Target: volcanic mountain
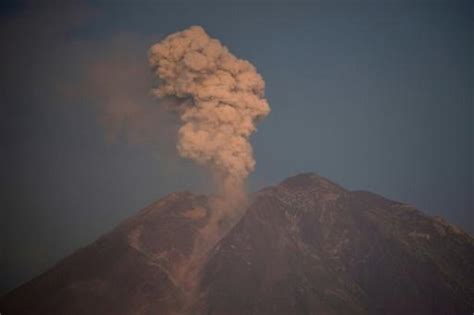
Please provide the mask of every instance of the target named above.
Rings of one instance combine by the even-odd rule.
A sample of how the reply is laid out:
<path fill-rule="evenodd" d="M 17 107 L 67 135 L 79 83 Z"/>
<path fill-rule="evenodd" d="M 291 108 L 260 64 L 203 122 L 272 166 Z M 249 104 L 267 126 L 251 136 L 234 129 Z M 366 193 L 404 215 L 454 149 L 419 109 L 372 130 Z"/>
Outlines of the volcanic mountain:
<path fill-rule="evenodd" d="M 412 206 L 389 200 L 369 192 L 347 190 L 315 174 L 301 174 L 287 179 L 276 186 L 266 188 L 252 195 L 248 207 L 240 214 L 232 217 L 216 210 L 214 198 L 187 192 L 174 193 L 142 210 L 96 241 L 61 261 L 50 270 L 4 296 L 0 301 L 0 313 L 6 315 L 37 314 L 61 315 L 86 314 L 116 315 L 149 314 L 243 315 L 298 314 L 471 314 L 474 310 L 474 241 L 471 236 L 440 218 L 427 216 Z"/>

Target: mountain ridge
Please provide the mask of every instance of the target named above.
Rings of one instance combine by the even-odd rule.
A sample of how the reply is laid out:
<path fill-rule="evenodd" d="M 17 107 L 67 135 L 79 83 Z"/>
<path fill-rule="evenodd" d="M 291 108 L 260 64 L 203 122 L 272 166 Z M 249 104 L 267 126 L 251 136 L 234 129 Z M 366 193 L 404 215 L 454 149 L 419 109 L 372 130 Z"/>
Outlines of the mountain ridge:
<path fill-rule="evenodd" d="M 429 217 L 413 207 L 369 192 L 348 190 L 314 173 L 303 173 L 286 179 L 277 185 L 265 188 L 251 195 L 249 204 L 244 213 L 230 219 L 216 212 L 213 197 L 185 192 L 172 193 L 143 209 L 91 244 L 70 255 L 42 275 L 12 291 L 0 299 L 0 312 L 7 314 L 79 314 L 85 312 L 92 314 L 274 314 L 455 314 L 470 313 L 474 308 L 474 286 L 469 279 L 474 279 L 474 241 L 469 234 L 441 219 Z"/>

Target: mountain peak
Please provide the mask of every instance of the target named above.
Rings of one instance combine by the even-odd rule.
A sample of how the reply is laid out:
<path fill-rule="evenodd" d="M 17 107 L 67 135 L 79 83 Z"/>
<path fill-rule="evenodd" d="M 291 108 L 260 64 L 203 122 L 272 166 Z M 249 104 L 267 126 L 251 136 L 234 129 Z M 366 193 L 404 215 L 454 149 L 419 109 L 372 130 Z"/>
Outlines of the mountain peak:
<path fill-rule="evenodd" d="M 346 191 L 342 187 L 332 182 L 326 178 L 315 173 L 301 173 L 294 176 L 289 177 L 281 182 L 280 185 L 290 189 L 307 189 L 316 188 L 329 190 L 336 191 Z"/>

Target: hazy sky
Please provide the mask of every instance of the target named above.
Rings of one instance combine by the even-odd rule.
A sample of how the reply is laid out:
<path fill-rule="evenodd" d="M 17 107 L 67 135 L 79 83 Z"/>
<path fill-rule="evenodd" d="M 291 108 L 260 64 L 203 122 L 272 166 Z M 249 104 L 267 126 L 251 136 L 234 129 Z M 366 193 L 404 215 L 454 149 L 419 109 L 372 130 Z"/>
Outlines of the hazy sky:
<path fill-rule="evenodd" d="M 389 198 L 412 204 L 430 215 L 440 215 L 474 233 L 473 200 L 473 41 L 474 1 L 361 1 L 300 3 L 236 2 L 227 5 L 198 1 L 191 5 L 140 1 L 133 5 L 124 1 L 78 2 L 73 5 L 45 5 L 40 7 L 23 2 L 2 4 L 0 16 L 1 63 L 1 148 L 0 161 L 2 197 L 0 251 L 0 294 L 38 274 L 72 251 L 88 243 L 143 207 L 170 192 L 180 190 L 209 191 L 210 184 L 205 172 L 177 158 L 174 148 L 174 123 L 161 116 L 156 102 L 148 95 L 152 80 L 147 64 L 147 48 L 167 35 L 193 25 L 202 25 L 212 37 L 218 38 L 237 56 L 251 61 L 266 80 L 266 92 L 272 111 L 252 138 L 257 166 L 249 181 L 249 189 L 254 191 L 300 172 L 316 172 L 349 189 L 373 191 Z"/>

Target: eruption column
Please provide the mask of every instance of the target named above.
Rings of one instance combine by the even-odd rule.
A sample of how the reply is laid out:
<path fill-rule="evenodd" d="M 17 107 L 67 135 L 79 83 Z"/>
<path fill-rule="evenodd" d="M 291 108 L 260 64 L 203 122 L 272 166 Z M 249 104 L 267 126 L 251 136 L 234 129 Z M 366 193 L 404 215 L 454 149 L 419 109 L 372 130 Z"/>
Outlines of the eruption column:
<path fill-rule="evenodd" d="M 201 26 L 193 26 L 183 31 L 172 34 L 150 48 L 149 55 L 149 62 L 157 78 L 158 84 L 152 91 L 158 98 L 176 100 L 171 108 L 179 113 L 182 124 L 179 129 L 177 149 L 180 155 L 210 168 L 225 198 L 236 200 L 244 197 L 244 184 L 246 177 L 256 168 L 249 137 L 256 129 L 256 123 L 268 115 L 270 108 L 264 96 L 265 83 L 252 64 L 245 60 L 239 59 L 232 54 L 217 40 L 209 37 Z"/>

